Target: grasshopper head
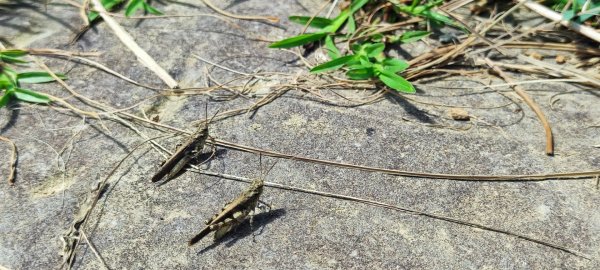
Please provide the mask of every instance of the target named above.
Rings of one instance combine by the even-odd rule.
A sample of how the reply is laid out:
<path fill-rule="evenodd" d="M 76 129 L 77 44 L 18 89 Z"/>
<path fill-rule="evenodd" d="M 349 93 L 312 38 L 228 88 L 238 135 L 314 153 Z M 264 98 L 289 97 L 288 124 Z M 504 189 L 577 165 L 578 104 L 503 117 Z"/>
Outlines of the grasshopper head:
<path fill-rule="evenodd" d="M 261 193 L 264 185 L 264 180 L 261 178 L 256 178 L 258 179 L 254 179 L 251 184 L 250 190 L 255 191 L 258 193 Z"/>

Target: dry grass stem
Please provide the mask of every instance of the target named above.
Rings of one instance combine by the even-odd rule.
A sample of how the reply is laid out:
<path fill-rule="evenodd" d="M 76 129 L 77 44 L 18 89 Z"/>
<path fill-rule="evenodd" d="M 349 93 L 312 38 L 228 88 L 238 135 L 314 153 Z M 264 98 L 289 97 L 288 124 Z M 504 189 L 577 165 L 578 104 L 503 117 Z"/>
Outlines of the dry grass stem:
<path fill-rule="evenodd" d="M 106 11 L 100 2 L 100 0 L 90 0 L 93 2 L 94 6 L 99 12 L 99 14 L 125 46 L 126 46 L 137 56 L 139 61 L 148 68 L 152 71 L 171 88 L 178 88 L 178 83 L 159 65 L 156 62 L 151 56 L 136 43 L 131 35 L 124 30 L 115 20 L 106 13 Z"/>
<path fill-rule="evenodd" d="M 252 20 L 263 21 L 269 23 L 276 23 L 280 22 L 278 17 L 270 16 L 257 16 L 241 15 L 230 13 L 219 8 L 210 1 L 208 0 L 202 0 L 207 6 L 214 10 L 218 13 L 224 16 L 243 20 Z"/>
<path fill-rule="evenodd" d="M 15 181 L 16 170 L 17 160 L 18 154 L 16 146 L 14 142 L 6 137 L 0 136 L 0 140 L 4 141 L 10 145 L 11 147 L 11 154 L 9 162 L 9 171 L 7 179 L 7 181 L 10 185 L 14 185 Z"/>

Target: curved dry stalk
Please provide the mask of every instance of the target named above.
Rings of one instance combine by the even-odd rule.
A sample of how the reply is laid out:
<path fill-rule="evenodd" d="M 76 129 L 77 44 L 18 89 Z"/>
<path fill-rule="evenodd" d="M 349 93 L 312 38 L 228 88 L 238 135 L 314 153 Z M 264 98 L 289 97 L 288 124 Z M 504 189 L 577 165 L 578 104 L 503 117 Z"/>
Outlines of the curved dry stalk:
<path fill-rule="evenodd" d="M 208 7 L 214 10 L 218 13 L 224 16 L 243 20 L 253 20 L 264 21 L 270 23 L 276 23 L 280 22 L 278 17 L 270 16 L 257 16 L 241 15 L 230 13 L 221 9 L 214 5 L 211 1 L 207 0 L 202 0 Z"/>
<path fill-rule="evenodd" d="M 6 137 L 0 136 L 0 140 L 7 142 L 11 147 L 11 155 L 9 163 L 9 172 L 8 176 L 7 181 L 10 185 L 14 185 L 15 179 L 17 160 L 18 154 L 16 146 L 14 142 Z"/>
<path fill-rule="evenodd" d="M 553 137 L 551 128 L 549 122 L 540 108 L 535 102 L 520 85 L 515 84 L 515 80 L 507 74 L 500 69 L 493 61 L 488 58 L 485 58 L 485 62 L 501 77 L 508 83 L 513 84 L 512 87 L 515 91 L 527 104 L 535 113 L 542 124 L 545 131 L 546 137 L 546 154 L 550 156 L 554 154 Z"/>
<path fill-rule="evenodd" d="M 589 256 L 582 253 L 563 246 L 522 234 L 477 223 L 458 219 L 408 208 L 368 199 L 345 195 L 302 188 L 276 183 L 264 181 L 264 185 L 268 187 L 320 196 L 365 204 L 403 212 L 410 214 L 434 219 L 483 230 L 502 234 L 538 244 L 568 253 L 585 259 L 590 260 Z M 227 179 L 249 183 L 252 179 L 230 175 L 194 169 L 191 171 L 201 174 L 215 176 Z"/>

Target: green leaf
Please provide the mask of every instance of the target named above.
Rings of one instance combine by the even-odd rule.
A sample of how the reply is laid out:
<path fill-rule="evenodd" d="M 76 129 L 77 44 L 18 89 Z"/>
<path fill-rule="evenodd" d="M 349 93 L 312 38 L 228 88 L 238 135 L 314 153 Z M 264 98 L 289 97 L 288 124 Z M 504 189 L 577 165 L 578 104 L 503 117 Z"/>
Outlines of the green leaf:
<path fill-rule="evenodd" d="M 330 61 L 314 67 L 309 71 L 313 73 L 318 73 L 330 70 L 332 70 L 340 68 L 351 61 L 356 59 L 356 55 L 348 55 Z"/>
<path fill-rule="evenodd" d="M 569 21 L 575 17 L 576 16 L 576 12 L 575 11 L 571 9 L 572 10 L 568 10 L 564 12 L 563 12 L 562 16 L 563 20 Z"/>
<path fill-rule="evenodd" d="M 28 54 L 28 52 L 23 50 L 11 49 L 9 50 L 0 50 L 0 62 L 11 63 L 27 63 L 27 61 L 19 59 L 19 57 L 21 57 L 27 54 Z M 0 67 L 0 71 L 2 69 L 1 65 Z"/>
<path fill-rule="evenodd" d="M 374 43 L 372 44 L 365 44 L 365 46 L 363 46 L 363 48 L 365 52 L 368 57 L 374 57 L 380 54 L 384 51 L 385 47 L 385 44 L 381 43 Z"/>
<path fill-rule="evenodd" d="M 346 25 L 348 34 L 353 34 L 356 30 L 356 23 L 353 16 L 349 16 L 347 26 Z"/>
<path fill-rule="evenodd" d="M 49 73 L 45 72 L 23 72 L 25 73 L 20 73 L 17 75 L 17 79 L 19 83 L 43 83 L 55 81 L 55 80 Z M 55 74 L 61 79 L 66 79 L 66 77 L 62 74 Z"/>
<path fill-rule="evenodd" d="M 1 60 L 6 63 L 27 63 L 27 61 L 19 59 L 19 58 L 11 56 L 0 54 L 0 60 Z"/>
<path fill-rule="evenodd" d="M 151 14 L 158 15 L 163 15 L 163 13 L 157 9 L 148 4 L 149 3 L 144 2 L 143 5 L 145 11 Z"/>
<path fill-rule="evenodd" d="M 434 6 L 441 4 L 441 1 L 433 1 L 426 5 L 420 5 L 413 8 L 412 7 L 401 4 L 396 1 L 392 1 L 394 5 L 394 11 L 399 12 L 406 13 L 410 15 L 428 18 L 429 19 L 435 22 L 439 22 L 450 26 L 458 28 L 468 33 L 467 29 L 450 18 L 438 12 L 431 10 Z"/>
<path fill-rule="evenodd" d="M 28 52 L 23 50 L 13 49 L 9 49 L 11 50 L 4 50 L 0 51 L 0 55 L 3 55 L 13 57 L 20 57 L 25 55 L 29 53 Z"/>
<path fill-rule="evenodd" d="M 383 41 L 385 36 L 383 34 L 377 33 L 379 34 L 375 34 L 371 36 L 370 35 L 370 40 L 374 42 L 381 42 Z"/>
<path fill-rule="evenodd" d="M 339 29 L 346 21 L 350 16 L 357 11 L 369 1 L 370 0 L 357 0 L 352 2 L 351 6 L 349 8 L 345 9 L 334 19 L 330 25 L 324 28 L 323 29 L 324 32 L 333 33 L 337 32 Z"/>
<path fill-rule="evenodd" d="M 351 50 L 356 54 L 358 54 L 362 49 L 362 45 L 358 43 L 355 43 L 351 45 Z"/>
<path fill-rule="evenodd" d="M 386 58 L 380 63 L 382 64 L 384 69 L 391 72 L 395 73 L 400 72 L 404 70 L 409 67 L 409 65 L 406 61 L 394 58 Z"/>
<path fill-rule="evenodd" d="M 354 0 L 356 1 L 352 1 L 352 3 L 350 7 L 350 12 L 353 13 L 354 13 L 364 6 L 370 0 Z"/>
<path fill-rule="evenodd" d="M 358 68 L 349 70 L 346 74 L 347 77 L 353 80 L 363 80 L 371 78 L 375 76 L 373 69 L 364 67 L 365 68 Z"/>
<path fill-rule="evenodd" d="M 135 13 L 137 10 L 143 8 L 144 0 L 131 0 L 127 6 L 125 13 L 125 16 L 128 17 Z"/>
<path fill-rule="evenodd" d="M 407 93 L 415 93 L 416 91 L 412 84 L 402 77 L 394 73 L 387 70 L 380 70 L 378 76 L 379 79 L 385 84 L 391 88 L 397 91 Z"/>
<path fill-rule="evenodd" d="M 3 69 L 1 74 L 0 72 L 0 89 L 9 89 L 12 87 L 16 87 L 17 85 L 17 81 L 16 79 L 17 75 L 15 71 L 10 68 L 6 66 L 5 66 L 1 69 Z"/>
<path fill-rule="evenodd" d="M 3 73 L 1 74 L 0 75 L 0 90 L 7 89 L 15 86 L 15 82 L 11 81 L 10 77 Z"/>
<path fill-rule="evenodd" d="M 330 25 L 333 21 L 329 19 L 321 17 L 314 17 L 311 21 L 311 17 L 305 16 L 291 16 L 287 18 L 292 22 L 297 23 L 302 25 L 306 25 L 310 20 L 309 26 L 312 27 L 320 29 L 324 28 Z"/>
<path fill-rule="evenodd" d="M 441 13 L 429 10 L 426 10 L 422 12 L 423 16 L 432 20 L 440 22 L 445 24 L 462 30 L 463 31 L 468 33 L 468 31 L 465 27 L 446 16 L 441 14 Z"/>
<path fill-rule="evenodd" d="M 319 33 L 314 33 L 304 34 L 293 37 L 279 41 L 276 42 L 269 45 L 269 48 L 290 48 L 303 45 L 311 42 L 316 41 L 321 39 L 327 35 L 327 33 L 321 32 Z"/>
<path fill-rule="evenodd" d="M 408 43 L 412 42 L 417 41 L 431 34 L 431 32 L 427 31 L 408 31 L 406 32 L 405 32 L 400 36 L 399 41 L 402 43 Z"/>
<path fill-rule="evenodd" d="M 335 45 L 332 36 L 328 35 L 325 39 L 325 46 L 328 52 L 328 54 L 331 59 L 335 59 L 341 57 L 341 53 Z"/>
<path fill-rule="evenodd" d="M 369 59 L 366 55 L 357 55 L 358 60 L 361 65 L 365 67 L 371 67 L 373 65 Z"/>
<path fill-rule="evenodd" d="M 0 98 L 0 108 L 6 106 L 13 94 L 14 90 L 13 89 L 9 89 L 4 92 L 4 93 Z"/>
<path fill-rule="evenodd" d="M 52 100 L 45 95 L 31 90 L 19 88 L 15 88 L 15 90 L 14 94 L 17 99 L 33 103 L 48 103 Z"/>

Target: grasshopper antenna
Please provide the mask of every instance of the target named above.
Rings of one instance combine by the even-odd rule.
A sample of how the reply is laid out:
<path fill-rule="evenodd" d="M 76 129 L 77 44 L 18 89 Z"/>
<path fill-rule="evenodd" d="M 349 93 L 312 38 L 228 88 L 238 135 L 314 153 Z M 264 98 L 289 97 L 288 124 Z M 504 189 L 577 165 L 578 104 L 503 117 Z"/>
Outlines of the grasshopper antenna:
<path fill-rule="evenodd" d="M 218 109 L 209 120 L 207 123 L 207 125 L 211 123 L 212 121 L 220 111 L 220 109 Z"/>
<path fill-rule="evenodd" d="M 266 172 L 264 172 L 262 164 L 262 153 L 259 153 L 259 159 L 260 173 L 262 178 L 266 177 L 273 168 L 278 162 L 278 160 L 273 163 Z"/>

